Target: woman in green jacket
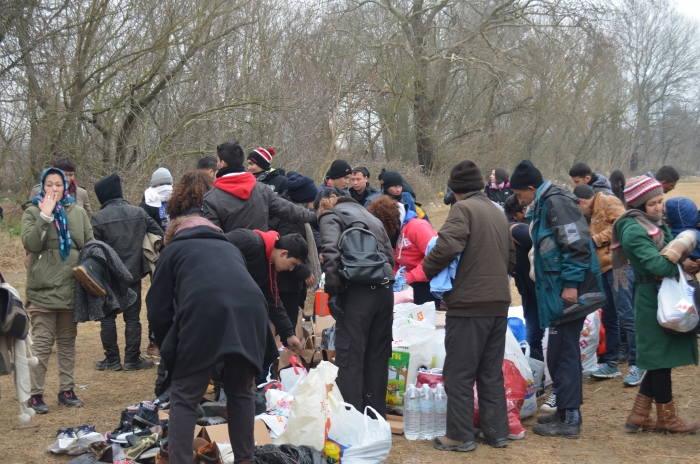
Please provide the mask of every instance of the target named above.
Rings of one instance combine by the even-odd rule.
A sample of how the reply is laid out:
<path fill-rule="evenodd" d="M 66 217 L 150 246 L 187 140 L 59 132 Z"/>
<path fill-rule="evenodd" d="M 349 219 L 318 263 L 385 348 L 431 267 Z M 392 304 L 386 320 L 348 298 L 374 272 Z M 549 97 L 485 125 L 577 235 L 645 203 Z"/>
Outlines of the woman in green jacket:
<path fill-rule="evenodd" d="M 614 222 L 612 242 L 612 262 L 615 275 L 615 285 L 626 285 L 625 269 L 628 262 L 634 268 L 636 289 L 634 303 L 638 367 L 647 370 L 626 423 L 627 430 L 633 432 L 642 430 L 675 433 L 692 433 L 700 428 L 700 423 L 683 419 L 676 415 L 676 407 L 672 397 L 671 368 L 698 363 L 697 337 L 694 333 L 674 334 L 666 332 L 657 321 L 657 297 L 662 277 L 677 277 L 679 273 L 678 265 L 660 255 L 660 251 L 672 240 L 672 235 L 662 219 L 663 203 L 663 188 L 654 178 L 642 176 L 631 179 L 625 186 L 625 199 L 630 209 Z M 652 402 L 656 403 L 656 422 L 651 416 Z"/>
<path fill-rule="evenodd" d="M 80 248 L 93 239 L 93 233 L 86 210 L 77 205 L 65 188 L 68 184 L 66 176 L 60 169 L 51 167 L 42 172 L 40 194 L 32 200 L 32 204 L 25 210 L 22 220 L 22 241 L 25 248 L 30 253 L 27 274 L 26 296 L 27 302 L 26 308 L 32 322 L 33 351 L 39 361 L 38 365 L 31 368 L 31 397 L 27 404 L 38 413 L 44 414 L 50 411 L 44 400 L 45 380 L 47 366 L 54 343 L 57 347 L 57 359 L 59 374 L 59 385 L 58 403 L 71 407 L 77 407 L 83 404 L 74 393 L 75 344 L 77 333 L 77 324 L 73 322 L 73 311 L 74 293 L 76 282 L 72 274 L 72 268 L 78 265 Z"/>

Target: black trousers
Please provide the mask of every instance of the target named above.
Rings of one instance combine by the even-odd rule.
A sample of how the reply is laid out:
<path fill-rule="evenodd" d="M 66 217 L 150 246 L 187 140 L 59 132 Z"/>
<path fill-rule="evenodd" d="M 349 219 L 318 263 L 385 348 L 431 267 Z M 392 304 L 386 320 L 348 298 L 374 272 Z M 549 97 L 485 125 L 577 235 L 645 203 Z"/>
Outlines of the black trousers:
<path fill-rule="evenodd" d="M 583 401 L 582 383 L 583 379 L 579 341 L 585 317 L 549 328 L 549 334 L 547 354 L 547 363 L 556 394 L 557 410 L 573 409 L 579 409 Z"/>
<path fill-rule="evenodd" d="M 639 393 L 643 395 L 654 399 L 655 402 L 659 404 L 667 404 L 673 400 L 672 391 L 671 368 L 664 368 L 666 369 L 648 370 L 645 375 L 640 386 Z"/>
<path fill-rule="evenodd" d="M 477 386 L 480 418 L 482 431 L 487 438 L 506 438 L 509 434 L 509 427 L 503 373 L 502 369 L 507 323 L 507 317 L 461 317 L 447 316 L 445 325 L 446 333 L 445 342 L 446 356 L 443 372 L 447 397 L 446 437 L 463 442 L 474 441 L 474 399 L 473 388 L 475 381 Z"/>
<path fill-rule="evenodd" d="M 431 301 L 435 303 L 436 310 L 440 310 L 440 305 L 441 299 L 434 297 L 430 291 L 430 282 L 415 282 L 411 284 L 412 290 L 413 288 L 414 302 L 415 304 L 420 305 Z"/>
<path fill-rule="evenodd" d="M 141 280 L 130 285 L 130 288 L 137 293 L 137 299 L 133 304 L 124 310 L 122 314 L 125 322 L 125 350 L 124 363 L 133 363 L 138 362 L 141 352 L 141 344 L 142 328 L 140 320 L 140 313 L 142 304 L 141 299 Z M 120 350 L 117 342 L 118 338 L 116 324 L 117 313 L 106 317 L 101 320 L 101 338 L 103 347 L 107 361 L 111 363 L 121 361 Z"/>
<path fill-rule="evenodd" d="M 255 367 L 241 356 L 233 355 L 222 358 L 226 366 L 224 388 L 227 398 L 227 412 L 230 419 L 228 423 L 229 438 L 235 458 L 235 462 L 249 461 L 254 462 L 254 451 L 255 447 L 254 432 L 255 402 L 252 384 L 255 373 Z M 185 377 L 174 379 L 171 387 L 169 428 L 168 435 L 170 464 L 191 464 L 193 460 L 192 445 L 197 418 L 196 407 L 205 393 L 214 368 L 214 365 Z"/>
<path fill-rule="evenodd" d="M 391 353 L 393 309 L 393 292 L 390 286 L 374 286 L 353 284 L 341 295 L 339 303 L 346 315 L 336 321 L 336 364 L 339 368 L 337 384 L 345 401 L 351 404 L 359 411 L 364 411 L 365 406 L 372 406 L 381 416 L 386 417 L 386 398 L 388 379 L 388 363 Z"/>

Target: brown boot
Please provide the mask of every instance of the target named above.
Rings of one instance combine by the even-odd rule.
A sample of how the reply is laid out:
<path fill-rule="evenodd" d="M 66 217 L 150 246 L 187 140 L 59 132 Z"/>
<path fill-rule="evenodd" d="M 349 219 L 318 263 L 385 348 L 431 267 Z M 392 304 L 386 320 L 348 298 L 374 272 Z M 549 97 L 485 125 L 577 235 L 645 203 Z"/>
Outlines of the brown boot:
<path fill-rule="evenodd" d="M 664 404 L 656 403 L 657 418 L 656 427 L 660 432 L 675 433 L 682 433 L 686 434 L 691 433 L 695 433 L 700 427 L 700 423 L 693 421 L 687 421 L 676 415 L 676 409 L 674 401 Z"/>
<path fill-rule="evenodd" d="M 628 432 L 635 433 L 642 431 L 654 431 L 656 427 L 656 423 L 650 415 L 653 399 L 638 393 L 635 399 L 632 409 L 627 418 L 626 424 L 625 426 Z"/>

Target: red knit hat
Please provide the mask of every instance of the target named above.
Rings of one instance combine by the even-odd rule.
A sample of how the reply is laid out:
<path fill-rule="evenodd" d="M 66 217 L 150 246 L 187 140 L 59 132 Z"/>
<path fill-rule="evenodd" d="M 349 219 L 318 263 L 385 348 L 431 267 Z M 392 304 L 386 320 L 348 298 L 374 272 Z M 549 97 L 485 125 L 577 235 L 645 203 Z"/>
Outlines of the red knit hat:
<path fill-rule="evenodd" d="M 663 187 L 656 179 L 646 176 L 639 176 L 631 179 L 626 183 L 624 191 L 625 198 L 627 205 L 633 208 L 637 208 L 653 198 L 660 195 L 663 195 Z"/>
<path fill-rule="evenodd" d="M 276 153 L 275 149 L 271 147 L 263 148 L 265 147 L 258 147 L 249 154 L 247 158 L 265 170 L 269 170 L 272 158 Z"/>

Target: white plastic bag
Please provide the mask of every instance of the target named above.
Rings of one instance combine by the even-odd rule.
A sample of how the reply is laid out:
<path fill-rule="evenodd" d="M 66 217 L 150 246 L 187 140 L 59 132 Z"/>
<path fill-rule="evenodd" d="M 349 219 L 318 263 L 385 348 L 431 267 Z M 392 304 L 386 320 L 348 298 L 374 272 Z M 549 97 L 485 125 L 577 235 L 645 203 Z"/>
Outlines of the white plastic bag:
<path fill-rule="evenodd" d="M 588 315 L 585 319 L 579 342 L 581 351 L 581 359 L 583 376 L 586 378 L 590 377 L 590 374 L 598 369 L 597 352 L 598 346 L 600 339 L 600 313 L 596 310 Z"/>
<path fill-rule="evenodd" d="M 698 312 L 693 303 L 694 289 L 688 285 L 684 277 L 684 269 L 679 265 L 679 280 L 667 277 L 663 279 L 658 295 L 658 300 L 657 321 L 663 327 L 682 333 L 691 331 L 696 327 L 699 321 Z"/>
<path fill-rule="evenodd" d="M 432 302 L 427 302 L 421 305 L 417 305 L 413 303 L 403 303 L 394 305 L 393 311 L 395 320 L 404 318 L 409 319 L 413 319 L 419 321 L 424 321 L 433 326 L 435 326 L 436 318 L 436 312 L 435 303 L 431 301 Z"/>
<path fill-rule="evenodd" d="M 528 359 L 523 352 L 520 345 L 509 327 L 506 334 L 506 341 L 505 345 L 504 358 L 513 362 L 526 382 L 527 391 L 523 405 L 520 411 L 520 417 L 523 418 L 529 417 L 535 414 L 537 410 L 537 406 L 536 391 L 539 385 L 535 385 L 533 374 L 529 364 Z"/>
<path fill-rule="evenodd" d="M 292 444 L 296 446 L 306 445 L 322 452 L 324 448 L 326 435 L 326 422 L 329 417 L 339 406 L 344 401 L 335 381 L 337 376 L 338 368 L 330 362 L 322 361 L 316 368 L 311 370 L 299 387 L 292 403 L 286 429 L 273 443 L 278 444 Z"/>
<path fill-rule="evenodd" d="M 330 417 L 330 428 L 325 448 L 328 463 L 357 464 L 379 464 L 384 463 L 389 454 L 392 444 L 391 428 L 387 421 L 382 417 L 371 407 L 366 407 L 363 415 L 351 405 L 344 402 Z M 368 409 L 373 412 L 376 419 L 368 417 Z"/>
<path fill-rule="evenodd" d="M 403 406 L 403 395 L 408 384 L 416 382 L 417 373 L 419 368 L 424 367 L 428 370 L 432 368 L 434 363 L 444 362 L 444 330 L 441 336 L 434 326 L 425 321 L 420 321 L 413 319 L 402 318 L 394 320 L 392 327 L 392 355 L 388 365 L 389 373 L 389 380 L 387 388 L 387 405 L 395 411 L 401 411 Z M 436 349 L 436 345 L 442 341 L 442 352 Z"/>
<path fill-rule="evenodd" d="M 288 417 L 294 397 L 290 394 L 281 390 L 271 388 L 265 392 L 267 407 L 267 414 L 274 415 L 280 415 Z"/>
<path fill-rule="evenodd" d="M 279 373 L 283 391 L 288 393 L 293 396 L 297 393 L 296 392 L 303 381 L 307 376 L 307 372 L 303 366 L 295 356 L 291 356 L 289 359 L 291 366 L 288 368 L 281 370 Z"/>

